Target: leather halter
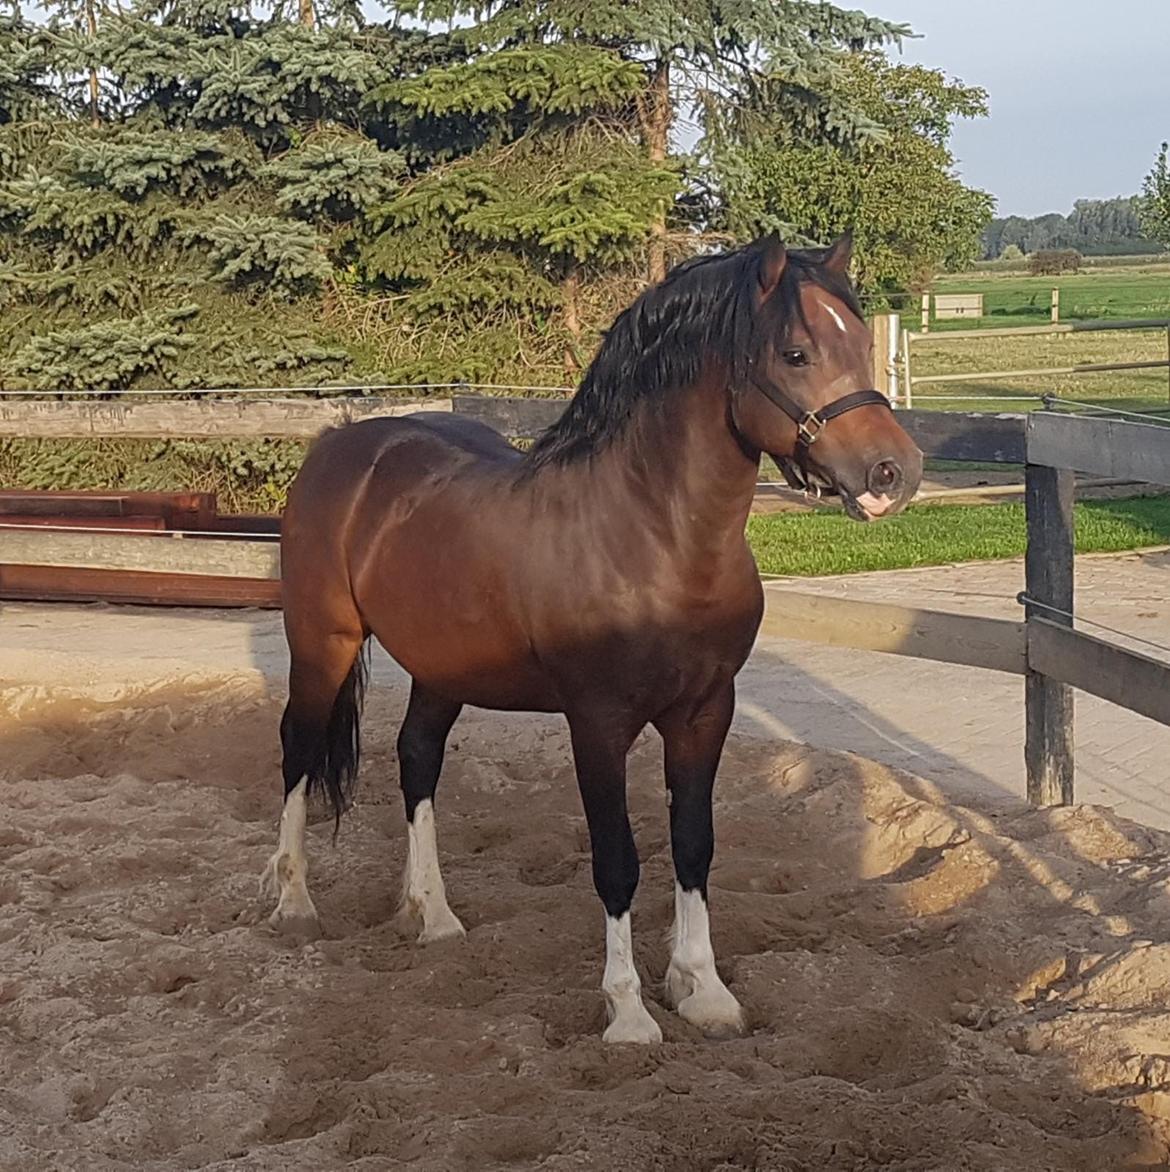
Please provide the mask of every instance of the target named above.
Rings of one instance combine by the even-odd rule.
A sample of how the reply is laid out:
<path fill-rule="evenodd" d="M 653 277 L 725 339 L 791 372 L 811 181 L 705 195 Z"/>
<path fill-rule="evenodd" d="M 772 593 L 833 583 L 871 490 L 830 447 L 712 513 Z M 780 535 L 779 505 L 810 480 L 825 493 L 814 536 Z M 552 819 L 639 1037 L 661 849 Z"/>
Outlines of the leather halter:
<path fill-rule="evenodd" d="M 829 421 L 857 408 L 872 405 L 880 405 L 892 410 L 888 397 L 874 389 L 864 389 L 847 394 L 814 411 L 806 410 L 779 388 L 752 378 L 751 383 L 797 425 L 797 440 L 791 457 L 773 457 L 791 488 L 821 492 L 814 486 L 808 465 L 810 448 Z"/>

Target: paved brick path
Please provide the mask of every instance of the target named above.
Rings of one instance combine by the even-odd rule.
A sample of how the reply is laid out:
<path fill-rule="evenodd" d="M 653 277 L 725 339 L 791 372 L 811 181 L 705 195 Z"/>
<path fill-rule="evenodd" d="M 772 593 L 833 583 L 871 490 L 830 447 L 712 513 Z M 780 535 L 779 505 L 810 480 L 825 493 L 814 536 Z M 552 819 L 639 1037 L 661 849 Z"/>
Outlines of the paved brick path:
<path fill-rule="evenodd" d="M 919 774 L 958 798 L 974 792 L 1023 798 L 1023 683 L 1019 678 L 985 671 L 775 639 L 762 642 L 741 676 L 737 728 L 758 735 L 777 735 L 855 752 Z M 36 682 L 78 686 L 181 675 L 215 675 L 242 669 L 282 685 L 286 664 L 279 615 L 250 612 L 162 611 L 139 608 L 41 606 L 3 603 L 0 607 L 0 682 Z M 1110 805 L 1138 820 L 1170 829 L 1170 729 L 1087 696 L 1077 696 L 1077 781 L 1080 800 Z M 1021 561 L 858 575 L 801 582 L 801 587 L 852 597 L 1007 617 L 1020 614 L 1013 597 L 1023 587 Z M 1077 559 L 1077 612 L 1170 646 L 1170 552 Z M 378 664 L 378 675 L 397 670 L 386 660 Z"/>

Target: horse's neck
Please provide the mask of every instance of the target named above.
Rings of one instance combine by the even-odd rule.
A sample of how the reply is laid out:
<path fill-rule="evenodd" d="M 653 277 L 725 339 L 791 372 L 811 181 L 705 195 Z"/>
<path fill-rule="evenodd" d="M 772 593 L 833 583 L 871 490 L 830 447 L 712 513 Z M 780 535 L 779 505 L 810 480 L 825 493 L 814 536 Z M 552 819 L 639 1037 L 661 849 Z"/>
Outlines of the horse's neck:
<path fill-rule="evenodd" d="M 592 488 L 615 511 L 621 507 L 618 497 L 625 496 L 630 514 L 618 524 L 632 524 L 660 535 L 664 551 L 680 560 L 702 563 L 717 561 L 728 549 L 742 549 L 744 530 L 758 476 L 758 460 L 746 454 L 728 425 L 726 392 L 716 384 L 701 385 L 671 393 L 671 402 L 655 407 L 647 403 L 626 432 L 592 463 Z"/>

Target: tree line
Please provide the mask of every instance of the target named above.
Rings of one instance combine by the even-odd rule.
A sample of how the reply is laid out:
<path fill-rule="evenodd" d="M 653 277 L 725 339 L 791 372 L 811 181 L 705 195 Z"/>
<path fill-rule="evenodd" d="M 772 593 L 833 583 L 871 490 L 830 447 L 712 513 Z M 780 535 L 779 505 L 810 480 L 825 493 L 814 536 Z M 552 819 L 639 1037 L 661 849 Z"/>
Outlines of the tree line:
<path fill-rule="evenodd" d="M 1008 248 L 1014 248 L 1025 254 L 1048 250 L 1075 250 L 1085 256 L 1134 255 L 1158 253 L 1164 246 L 1147 231 L 1147 222 L 1143 215 L 1143 199 L 1139 195 L 1101 200 L 1084 199 L 1075 201 L 1071 214 L 1051 213 L 1032 218 L 1014 216 L 992 219 L 982 233 L 982 259 L 989 260 L 1000 258 Z"/>
<path fill-rule="evenodd" d="M 904 26 L 815 0 L 490 0 L 405 0 L 372 21 L 353 0 L 302 0 L 259 8 L 226 0 L 48 0 L 35 21 L 17 10 L 0 18 L 0 377 L 4 386 L 49 389 L 306 383 L 357 378 L 395 383 L 486 381 L 547 385 L 574 377 L 613 314 L 680 257 L 776 229 L 794 243 L 823 243 L 845 227 L 855 228 L 858 278 L 868 292 L 905 287 L 941 265 L 962 266 L 976 258 L 992 200 L 957 179 L 948 143 L 953 121 L 986 113 L 986 94 L 927 68 L 892 64 L 881 51 L 908 33 Z M 693 148 L 681 150 L 679 128 L 691 123 Z"/>

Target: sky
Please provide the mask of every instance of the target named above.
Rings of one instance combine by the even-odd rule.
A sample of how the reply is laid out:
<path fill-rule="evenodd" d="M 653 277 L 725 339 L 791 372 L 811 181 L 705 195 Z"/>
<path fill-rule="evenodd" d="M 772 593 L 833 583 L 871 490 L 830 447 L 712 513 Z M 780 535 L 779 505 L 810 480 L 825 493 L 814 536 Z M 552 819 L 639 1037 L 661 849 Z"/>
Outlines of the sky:
<path fill-rule="evenodd" d="M 990 118 L 958 123 L 951 143 L 964 181 L 996 196 L 999 215 L 1033 216 L 1053 211 L 1068 213 L 1075 199 L 1137 194 L 1162 142 L 1170 138 L 1170 0 L 967 0 L 851 0 L 870 14 L 909 24 L 921 38 L 904 42 L 902 60 L 929 66 L 989 91 Z"/>

